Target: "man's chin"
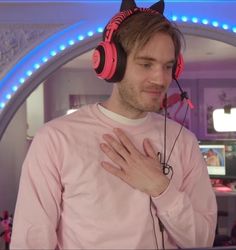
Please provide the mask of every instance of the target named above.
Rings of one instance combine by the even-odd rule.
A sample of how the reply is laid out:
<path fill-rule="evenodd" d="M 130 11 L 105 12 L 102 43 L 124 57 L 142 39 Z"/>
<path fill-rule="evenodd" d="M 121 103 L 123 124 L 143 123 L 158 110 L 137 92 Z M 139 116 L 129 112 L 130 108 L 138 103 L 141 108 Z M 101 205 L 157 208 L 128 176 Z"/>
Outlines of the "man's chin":
<path fill-rule="evenodd" d="M 158 104 L 159 105 L 156 104 L 154 105 L 147 105 L 143 106 L 143 111 L 148 112 L 156 112 L 160 111 L 160 105 Z"/>

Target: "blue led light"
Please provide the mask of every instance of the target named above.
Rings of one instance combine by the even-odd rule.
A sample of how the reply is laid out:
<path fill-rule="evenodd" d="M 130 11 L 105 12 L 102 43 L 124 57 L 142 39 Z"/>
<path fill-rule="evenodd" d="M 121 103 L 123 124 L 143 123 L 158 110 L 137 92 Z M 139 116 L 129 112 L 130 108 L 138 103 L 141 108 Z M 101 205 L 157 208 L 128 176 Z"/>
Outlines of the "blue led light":
<path fill-rule="evenodd" d="M 72 46 L 73 44 L 74 46 L 75 42 L 74 40 L 70 40 L 69 39 L 68 44 Z"/>
<path fill-rule="evenodd" d="M 216 21 L 213 21 L 212 24 L 214 27 L 218 27 L 219 25 L 220 24 Z"/>
<path fill-rule="evenodd" d="M 11 98 L 11 94 L 7 94 L 6 97 L 7 100 L 10 100 Z"/>
<path fill-rule="evenodd" d="M 183 22 L 187 22 L 188 20 L 189 19 L 185 16 L 182 16 L 181 19 Z"/>
<path fill-rule="evenodd" d="M 25 78 L 20 78 L 19 82 L 22 84 L 25 82 Z"/>
<path fill-rule="evenodd" d="M 5 106 L 5 103 L 3 102 L 0 103 L 0 107 L 2 110 Z"/>
<path fill-rule="evenodd" d="M 30 70 L 28 70 L 26 73 L 27 76 L 30 76 L 34 73 Z"/>
<path fill-rule="evenodd" d="M 84 40 L 84 36 L 80 35 L 77 37 L 79 41 L 80 41 Z"/>
<path fill-rule="evenodd" d="M 198 23 L 198 18 L 194 17 L 192 19 L 193 24 L 194 23 Z"/>
<path fill-rule="evenodd" d="M 226 24 L 223 24 L 222 27 L 224 30 L 228 30 L 229 28 L 230 27 Z"/>
<path fill-rule="evenodd" d="M 18 88 L 15 84 L 12 88 L 13 91 L 16 92 Z"/>
<path fill-rule="evenodd" d="M 53 56 L 51 57 L 56 56 L 57 52 L 54 50 L 53 49 L 50 53 L 50 55 Z"/>
<path fill-rule="evenodd" d="M 232 30 L 235 34 L 236 32 L 236 27 L 233 27 Z"/>
<path fill-rule="evenodd" d="M 210 22 L 206 19 L 203 19 L 202 22 L 205 26 L 206 25 Z"/>
<path fill-rule="evenodd" d="M 60 47 L 59 47 L 61 51 L 65 50 L 66 46 L 64 45 L 60 45 Z"/>
<path fill-rule="evenodd" d="M 97 30 L 98 33 L 102 33 L 104 29 L 101 27 L 100 26 Z"/>
<path fill-rule="evenodd" d="M 45 64 L 48 60 L 48 58 L 47 57 L 43 57 L 42 60 Z"/>
<path fill-rule="evenodd" d="M 40 68 L 40 64 L 36 63 L 35 62 L 34 67 L 35 69 L 39 69 Z"/>
<path fill-rule="evenodd" d="M 94 32 L 92 31 L 90 31 L 86 34 L 90 37 L 94 35 Z"/>
<path fill-rule="evenodd" d="M 178 19 L 179 18 L 175 15 L 173 15 L 171 19 L 173 20 L 171 21 L 177 21 Z"/>

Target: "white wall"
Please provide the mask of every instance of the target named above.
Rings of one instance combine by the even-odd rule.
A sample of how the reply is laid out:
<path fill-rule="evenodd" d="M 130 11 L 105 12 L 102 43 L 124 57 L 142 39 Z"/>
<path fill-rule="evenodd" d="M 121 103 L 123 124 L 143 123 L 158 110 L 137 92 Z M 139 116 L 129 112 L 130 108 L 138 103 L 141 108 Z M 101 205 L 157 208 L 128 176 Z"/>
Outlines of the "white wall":
<path fill-rule="evenodd" d="M 59 116 L 64 115 L 69 108 L 69 94 L 82 95 L 110 95 L 112 88 L 112 84 L 104 81 L 97 78 L 92 70 L 82 70 L 82 71 L 67 69 L 62 69 L 53 74 L 46 82 L 44 87 L 45 91 L 45 120 L 47 121 Z"/>
<path fill-rule="evenodd" d="M 18 186 L 22 163 L 24 159 L 28 148 L 28 144 L 26 138 L 26 131 L 27 127 L 26 120 L 26 107 L 24 103 L 17 112 L 8 127 L 0 143 L 0 212 L 4 210 L 8 210 L 10 214 L 14 212 L 15 202 L 18 189 Z"/>
<path fill-rule="evenodd" d="M 43 125 L 44 121 L 44 88 L 43 90 L 44 84 L 40 84 L 31 94 L 27 99 L 26 101 L 27 121 L 27 137 L 32 139 L 38 129 Z"/>

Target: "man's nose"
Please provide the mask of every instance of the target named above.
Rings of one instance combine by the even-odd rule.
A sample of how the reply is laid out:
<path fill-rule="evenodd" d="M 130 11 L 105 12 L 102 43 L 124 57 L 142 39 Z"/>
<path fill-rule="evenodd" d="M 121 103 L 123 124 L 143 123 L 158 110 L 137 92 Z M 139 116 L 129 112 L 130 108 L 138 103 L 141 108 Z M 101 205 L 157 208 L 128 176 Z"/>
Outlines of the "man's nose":
<path fill-rule="evenodd" d="M 159 68 L 154 69 L 151 76 L 151 82 L 157 85 L 164 87 L 167 81 L 167 78 L 165 70 L 161 67 L 157 67 Z"/>

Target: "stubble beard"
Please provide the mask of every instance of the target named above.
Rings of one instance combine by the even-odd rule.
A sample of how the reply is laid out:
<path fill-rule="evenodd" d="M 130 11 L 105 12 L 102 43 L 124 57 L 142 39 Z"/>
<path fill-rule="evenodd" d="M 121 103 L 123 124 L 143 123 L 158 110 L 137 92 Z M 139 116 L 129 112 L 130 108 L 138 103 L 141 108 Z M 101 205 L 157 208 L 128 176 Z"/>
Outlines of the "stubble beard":
<path fill-rule="evenodd" d="M 131 86 L 127 87 L 128 85 L 129 84 L 125 81 L 118 83 L 118 89 L 120 100 L 120 102 L 123 107 L 124 108 L 129 111 L 138 113 L 151 112 L 158 112 L 160 109 L 160 103 L 161 101 L 159 99 L 152 102 L 146 103 L 143 102 L 139 96 L 136 90 Z"/>

